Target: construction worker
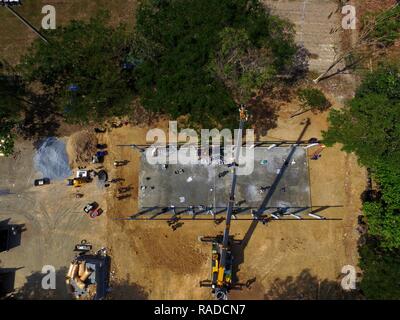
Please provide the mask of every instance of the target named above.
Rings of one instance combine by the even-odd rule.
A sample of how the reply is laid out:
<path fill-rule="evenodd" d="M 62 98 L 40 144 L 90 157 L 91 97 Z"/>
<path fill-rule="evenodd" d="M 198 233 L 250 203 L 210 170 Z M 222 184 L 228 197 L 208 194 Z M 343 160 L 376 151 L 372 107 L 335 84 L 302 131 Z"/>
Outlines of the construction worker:
<path fill-rule="evenodd" d="M 321 158 L 322 155 L 320 154 L 314 154 L 311 158 L 311 160 L 319 160 L 317 159 Z"/>
<path fill-rule="evenodd" d="M 129 161 L 127 160 L 117 160 L 115 161 L 114 162 L 114 166 L 119 167 L 119 166 L 123 166 L 129 163 Z"/>
<path fill-rule="evenodd" d="M 248 114 L 246 108 L 247 107 L 243 104 L 241 104 L 239 108 L 240 119 L 243 120 L 247 121 L 248 119 Z"/>
<path fill-rule="evenodd" d="M 229 171 L 227 170 L 224 171 L 218 174 L 218 176 L 219 178 L 223 177 L 229 173 Z"/>
<path fill-rule="evenodd" d="M 259 192 L 261 193 L 265 193 L 269 188 L 270 190 L 271 186 L 267 186 L 263 187 L 260 187 Z"/>

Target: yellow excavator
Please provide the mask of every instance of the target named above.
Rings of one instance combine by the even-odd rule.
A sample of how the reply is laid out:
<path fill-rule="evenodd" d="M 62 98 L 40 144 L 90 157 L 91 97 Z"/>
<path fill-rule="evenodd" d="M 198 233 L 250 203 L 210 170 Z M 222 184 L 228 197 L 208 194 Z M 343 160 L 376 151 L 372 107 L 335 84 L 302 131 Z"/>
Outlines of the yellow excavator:
<path fill-rule="evenodd" d="M 237 170 L 239 159 L 242 135 L 244 124 L 248 116 L 244 105 L 241 105 L 239 110 L 240 114 L 240 121 L 238 138 L 236 142 L 234 162 L 232 165 L 232 181 L 231 188 L 225 221 L 225 227 L 223 235 L 220 235 L 216 237 L 202 237 L 200 241 L 207 242 L 212 242 L 211 280 L 202 281 L 199 285 L 212 288 L 212 292 L 217 300 L 228 300 L 228 293 L 233 286 L 233 257 L 231 249 L 233 238 L 230 234 L 230 227 L 233 209 L 235 201 L 235 193 L 237 177 Z"/>

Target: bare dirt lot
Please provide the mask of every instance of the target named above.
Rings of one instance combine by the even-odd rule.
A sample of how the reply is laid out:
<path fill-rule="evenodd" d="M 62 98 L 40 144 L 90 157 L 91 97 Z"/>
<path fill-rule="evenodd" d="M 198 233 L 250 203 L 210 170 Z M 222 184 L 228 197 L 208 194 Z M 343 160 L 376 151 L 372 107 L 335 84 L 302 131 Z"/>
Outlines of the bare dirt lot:
<path fill-rule="evenodd" d="M 95 185 L 85 186 L 85 195 L 98 202 L 106 196 L 106 214 L 94 220 L 84 215 L 81 208 L 88 199 L 74 199 L 64 181 L 40 188 L 31 186 L 32 180 L 37 174 L 28 163 L 32 155 L 32 147 L 23 143 L 19 145 L 22 152 L 17 161 L 1 159 L 2 176 L 7 176 L 8 185 L 16 182 L 13 191 L 17 194 L 1 198 L 1 218 L 12 218 L 13 222 L 25 224 L 27 230 L 22 235 L 21 246 L 1 255 L 2 267 L 24 267 L 16 272 L 16 287 L 22 286 L 26 277 L 39 272 L 44 264 L 50 264 L 62 270 L 71 259 L 73 245 L 85 238 L 98 246 L 108 246 L 112 257 L 112 291 L 109 298 L 136 299 L 211 299 L 208 289 L 199 287 L 199 282 L 208 278 L 211 258 L 209 246 L 198 241 L 199 235 L 217 235 L 224 229 L 210 221 L 185 221 L 182 227 L 174 231 L 163 221 L 125 221 L 116 219 L 134 214 L 138 209 L 138 187 L 139 153 L 131 148 L 121 148 L 116 144 L 133 143 L 144 143 L 147 128 L 126 126 L 98 136 L 99 141 L 108 144 L 109 155 L 105 163 L 111 178 L 122 178 L 126 180 L 110 187 L 107 191 L 98 191 Z M 344 206 L 337 208 L 328 208 L 318 213 L 326 217 L 343 219 L 339 221 L 282 221 L 272 222 L 266 226 L 248 221 L 233 221 L 232 232 L 236 239 L 243 240 L 242 246 L 235 249 L 235 259 L 239 269 L 238 274 L 239 282 L 251 284 L 249 289 L 233 292 L 231 297 L 245 299 L 317 297 L 314 287 L 323 283 L 319 298 L 334 298 L 339 294 L 336 288 L 342 267 L 348 264 L 357 266 L 357 241 L 356 222 L 360 209 L 359 196 L 365 187 L 366 175 L 358 166 L 354 157 L 345 154 L 336 147 L 325 150 L 320 161 L 310 161 L 312 206 Z M 269 139 L 294 138 L 302 130 L 301 119 L 288 120 L 288 110 L 281 114 L 282 125 L 270 132 Z M 310 115 L 311 125 L 304 138 L 319 137 L 321 129 L 326 128 L 326 115 Z M 129 198 L 116 200 L 117 187 L 131 185 L 133 189 Z M 128 165 L 116 169 L 113 165 L 113 160 L 130 160 Z M 40 276 L 30 280 L 37 289 Z M 56 296 L 65 297 L 60 290 Z M 32 297 L 38 297 L 37 291 Z"/>
<path fill-rule="evenodd" d="M 360 201 L 359 197 L 365 186 L 366 178 L 364 171 L 358 167 L 355 157 L 345 154 L 336 147 L 325 150 L 321 159 L 310 163 L 312 206 L 341 206 L 336 208 L 327 208 L 319 213 L 325 217 L 343 219 L 339 221 L 282 221 L 272 222 L 267 226 L 245 221 L 233 221 L 232 232 L 236 239 L 243 240 L 242 247 L 237 248 L 235 258 L 239 267 L 238 278 L 241 283 L 251 283 L 250 289 L 246 289 L 232 293 L 231 297 L 244 299 L 283 298 L 329 298 L 342 297 L 343 293 L 337 289 L 342 267 L 346 265 L 357 266 L 357 217 L 360 213 Z M 129 199 L 117 200 L 111 192 L 108 198 L 107 229 L 108 245 L 111 249 L 115 276 L 115 286 L 124 290 L 114 290 L 115 297 L 121 298 L 176 299 L 204 299 L 211 298 L 209 291 L 198 286 L 200 280 L 208 279 L 210 264 L 210 247 L 199 242 L 198 235 L 215 235 L 222 232 L 222 226 L 215 226 L 211 221 L 185 221 L 182 227 L 174 231 L 163 221 L 128 221 L 116 220 L 112 218 L 127 217 L 138 211 L 137 190 L 138 186 L 139 152 L 129 148 L 118 148 L 116 144 L 144 143 L 146 129 L 125 127 L 106 134 L 105 140 L 112 150 L 109 159 L 122 159 L 131 161 L 127 166 L 111 170 L 114 176 L 126 179 L 121 185 L 133 185 L 134 191 Z M 301 119 L 288 120 L 290 105 L 280 116 L 281 125 L 276 130 L 272 130 L 267 138 L 274 139 L 296 139 L 302 128 Z M 319 137 L 321 129 L 326 129 L 326 114 L 318 115 L 309 114 L 312 123 L 304 138 Z M 322 283 L 322 289 L 318 296 L 314 287 Z"/>
<path fill-rule="evenodd" d="M 86 195 L 81 199 L 75 199 L 76 190 L 72 187 L 67 186 L 65 181 L 51 181 L 50 185 L 34 186 L 33 181 L 37 178 L 42 178 L 41 173 L 36 170 L 33 163 L 33 159 L 35 152 L 31 142 L 18 141 L 16 157 L 0 158 L 0 189 L 10 190 L 11 194 L 0 196 L 0 221 L 10 219 L 9 223 L 23 226 L 20 243 L 9 251 L 0 253 L 0 267 L 15 270 L 15 288 L 22 288 L 22 298 L 40 298 L 44 296 L 50 296 L 56 298 L 68 298 L 64 278 L 67 265 L 74 255 L 73 249 L 75 245 L 84 239 L 90 240 L 97 249 L 104 245 L 104 232 L 106 219 L 104 215 L 93 220 L 83 212 L 84 205 L 89 201 L 96 201 L 103 205 L 107 204 L 102 199 L 102 191 L 94 184 L 89 184 L 82 187 L 80 191 Z M 50 293 L 41 289 L 42 267 L 46 265 L 54 266 L 58 272 L 57 276 L 58 282 L 56 291 Z"/>

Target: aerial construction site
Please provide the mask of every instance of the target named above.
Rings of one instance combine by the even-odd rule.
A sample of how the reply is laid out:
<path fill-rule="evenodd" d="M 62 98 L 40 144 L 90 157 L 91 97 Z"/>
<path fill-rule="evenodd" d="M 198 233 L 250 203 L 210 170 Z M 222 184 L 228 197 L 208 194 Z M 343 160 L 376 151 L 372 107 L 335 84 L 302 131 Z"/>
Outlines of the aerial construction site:
<path fill-rule="evenodd" d="M 153 300 L 254 300 L 399 299 L 394 281 L 378 279 L 369 270 L 376 256 L 389 255 L 393 265 L 376 267 L 389 279 L 396 277 L 399 242 L 396 235 L 400 227 L 391 198 L 386 176 L 397 177 L 397 143 L 388 143 L 399 134 L 392 108 L 398 110 L 400 81 L 398 67 L 400 28 L 399 22 L 400 9 L 397 1 L 319 0 L 259 0 L 74 1 L 0 1 L 0 282 L 0 299 Z"/>

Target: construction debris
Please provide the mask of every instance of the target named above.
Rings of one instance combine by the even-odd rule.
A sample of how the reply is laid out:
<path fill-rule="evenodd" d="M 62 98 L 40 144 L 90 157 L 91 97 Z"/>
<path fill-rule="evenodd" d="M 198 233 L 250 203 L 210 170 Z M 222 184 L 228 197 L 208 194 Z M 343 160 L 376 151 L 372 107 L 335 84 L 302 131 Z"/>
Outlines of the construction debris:
<path fill-rule="evenodd" d="M 66 283 L 70 291 L 76 299 L 83 300 L 97 300 L 104 299 L 107 293 L 109 285 L 109 275 L 110 259 L 105 248 L 103 248 L 94 254 L 90 253 L 91 245 L 86 243 L 77 246 L 85 245 L 87 247 L 83 250 L 77 250 L 82 251 L 70 264 L 66 277 Z"/>

